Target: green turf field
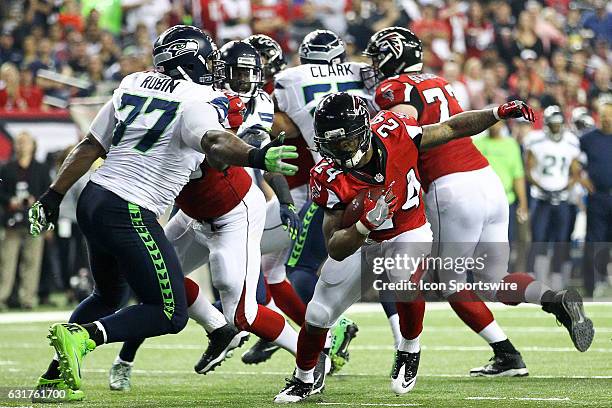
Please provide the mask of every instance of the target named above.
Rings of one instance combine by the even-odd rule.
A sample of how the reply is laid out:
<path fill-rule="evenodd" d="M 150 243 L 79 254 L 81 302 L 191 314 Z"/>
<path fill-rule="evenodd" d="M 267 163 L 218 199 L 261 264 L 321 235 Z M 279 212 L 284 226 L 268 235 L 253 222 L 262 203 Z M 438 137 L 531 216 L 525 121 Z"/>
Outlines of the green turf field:
<path fill-rule="evenodd" d="M 463 325 L 451 311 L 439 308 L 427 311 L 422 343 L 423 347 L 418 383 L 414 391 L 399 398 L 388 390 L 388 375 L 392 361 L 392 339 L 383 311 L 361 310 L 349 314 L 360 326 L 360 333 L 351 346 L 351 361 L 339 375 L 328 377 L 325 393 L 302 405 L 339 406 L 507 407 L 532 406 L 568 407 L 612 407 L 612 304 L 604 305 L 586 305 L 596 327 L 596 336 L 590 350 L 584 354 L 575 351 L 564 328 L 558 328 L 553 318 L 534 307 L 494 309 L 495 316 L 523 355 L 530 372 L 530 377 L 511 379 L 473 379 L 465 375 L 471 367 L 484 364 L 491 354 L 487 346 Z M 257 366 L 244 366 L 238 357 L 246 346 L 208 376 L 197 375 L 191 370 L 206 345 L 202 328 L 191 323 L 181 334 L 148 340 L 139 353 L 133 373 L 131 393 L 109 392 L 107 373 L 119 345 L 102 346 L 84 359 L 84 389 L 87 397 L 86 402 L 71 406 L 106 407 L 248 407 L 273 406 L 272 399 L 293 369 L 293 360 L 285 351 L 280 351 L 267 363 Z M 52 352 L 45 338 L 48 323 L 0 324 L 0 388 L 6 395 L 6 387 L 31 387 L 38 375 L 45 369 Z M 31 406 L 27 400 L 9 401 L 3 397 L 0 406 Z"/>

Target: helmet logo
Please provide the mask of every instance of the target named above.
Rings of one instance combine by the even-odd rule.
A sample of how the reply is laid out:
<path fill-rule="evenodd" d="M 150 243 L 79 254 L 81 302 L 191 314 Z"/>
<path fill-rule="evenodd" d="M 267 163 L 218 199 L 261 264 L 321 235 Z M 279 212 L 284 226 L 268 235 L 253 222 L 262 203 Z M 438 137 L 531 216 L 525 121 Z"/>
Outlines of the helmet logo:
<path fill-rule="evenodd" d="M 159 53 L 154 56 L 154 64 L 157 65 L 164 62 L 182 55 L 191 53 L 195 56 L 198 52 L 199 48 L 198 41 L 191 39 L 181 39 L 173 42 L 167 45 L 163 45 L 163 51 Z"/>
<path fill-rule="evenodd" d="M 337 129 L 331 130 L 324 132 L 324 136 L 327 138 L 331 138 L 344 136 L 345 135 L 345 131 L 344 128 L 341 128 Z"/>
<path fill-rule="evenodd" d="M 400 58 L 404 50 L 403 38 L 399 33 L 392 32 L 387 34 L 380 38 L 377 42 L 379 49 L 384 50 L 390 50 L 393 55 L 396 59 Z"/>

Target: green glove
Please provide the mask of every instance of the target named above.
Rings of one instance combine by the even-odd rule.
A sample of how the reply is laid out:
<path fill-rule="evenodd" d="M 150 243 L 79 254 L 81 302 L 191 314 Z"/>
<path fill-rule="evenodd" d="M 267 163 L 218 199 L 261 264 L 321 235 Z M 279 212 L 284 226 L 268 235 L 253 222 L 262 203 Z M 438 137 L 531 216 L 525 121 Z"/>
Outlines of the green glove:
<path fill-rule="evenodd" d="M 295 159 L 299 157 L 296 146 L 291 146 L 283 145 L 285 132 L 281 132 L 275 140 L 261 148 L 254 148 L 249 151 L 249 166 L 271 172 L 276 172 L 288 176 L 295 175 L 299 167 L 284 162 L 284 160 Z"/>

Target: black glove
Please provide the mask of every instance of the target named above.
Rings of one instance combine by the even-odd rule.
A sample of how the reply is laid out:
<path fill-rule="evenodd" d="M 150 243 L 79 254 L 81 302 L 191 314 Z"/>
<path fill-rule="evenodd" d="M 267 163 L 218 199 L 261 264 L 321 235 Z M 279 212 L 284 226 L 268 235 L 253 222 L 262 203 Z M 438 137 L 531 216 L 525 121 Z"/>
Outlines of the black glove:
<path fill-rule="evenodd" d="M 29 210 L 30 233 L 34 236 L 38 236 L 45 231 L 54 229 L 59 217 L 59 207 L 64 196 L 53 189 L 49 188 L 46 192 L 42 194 Z"/>
<path fill-rule="evenodd" d="M 294 204 L 286 204 L 280 203 L 280 217 L 284 227 L 282 227 L 286 230 L 288 229 L 290 237 L 294 241 L 297 237 L 301 227 L 301 220 L 297 212 Z"/>

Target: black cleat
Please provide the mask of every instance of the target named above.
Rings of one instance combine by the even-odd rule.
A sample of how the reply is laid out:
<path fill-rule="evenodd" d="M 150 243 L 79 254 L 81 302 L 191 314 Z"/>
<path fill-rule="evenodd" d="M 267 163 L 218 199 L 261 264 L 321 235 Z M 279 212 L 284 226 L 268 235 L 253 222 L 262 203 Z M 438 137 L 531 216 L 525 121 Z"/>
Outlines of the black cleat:
<path fill-rule="evenodd" d="M 568 330 L 572 341 L 577 350 L 584 352 L 589 348 L 593 340 L 594 334 L 593 322 L 587 317 L 584 310 L 582 298 L 578 292 L 574 289 L 569 289 L 557 292 L 550 302 L 542 302 L 544 311 L 554 314 L 559 322 Z"/>
<path fill-rule="evenodd" d="M 274 399 L 274 403 L 294 403 L 302 401 L 308 397 L 312 393 L 313 387 L 313 383 L 306 383 L 296 378 L 293 374 L 292 377 L 286 379 L 286 384 L 284 388 L 276 395 Z"/>
<path fill-rule="evenodd" d="M 391 374 L 391 390 L 397 394 L 403 394 L 407 393 L 413 389 L 416 383 L 418 369 L 420 357 L 420 351 L 416 353 L 403 352 L 398 350 L 395 355 L 395 359 Z"/>
<path fill-rule="evenodd" d="M 500 353 L 494 355 L 489 361 L 489 363 L 481 367 L 474 368 L 470 370 L 470 376 L 475 377 L 481 376 L 486 377 L 519 377 L 528 376 L 528 371 L 520 353 Z"/>
<path fill-rule="evenodd" d="M 248 333 L 240 331 L 230 325 L 226 325 L 215 330 L 208 335 L 209 339 L 208 347 L 198 362 L 194 367 L 195 371 L 200 374 L 206 374 L 212 371 L 224 361 L 229 351 L 242 346 L 248 339 Z"/>
<path fill-rule="evenodd" d="M 274 353 L 280 349 L 279 346 L 271 342 L 261 339 L 259 339 L 253 346 L 242 355 L 242 362 L 246 364 L 258 364 L 266 361 L 270 359 Z"/>

